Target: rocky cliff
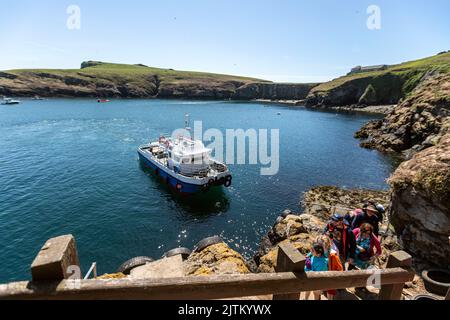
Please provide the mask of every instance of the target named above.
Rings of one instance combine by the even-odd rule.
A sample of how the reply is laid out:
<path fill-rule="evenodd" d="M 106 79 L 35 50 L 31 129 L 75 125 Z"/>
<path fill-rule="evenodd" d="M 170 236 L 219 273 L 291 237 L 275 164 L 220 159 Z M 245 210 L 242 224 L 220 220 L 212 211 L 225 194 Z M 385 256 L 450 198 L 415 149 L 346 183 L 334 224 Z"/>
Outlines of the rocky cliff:
<path fill-rule="evenodd" d="M 360 130 L 355 137 L 362 139 L 362 146 L 379 150 L 385 152 L 405 152 L 407 156 L 435 145 L 439 139 L 447 132 L 450 127 L 450 73 L 445 74 L 430 76 L 420 84 L 416 88 L 409 96 L 396 107 L 393 110 L 385 119 L 381 120 L 371 121 Z"/>
<path fill-rule="evenodd" d="M 389 181 L 393 191 L 392 206 L 392 221 L 403 245 L 415 257 L 420 258 L 433 265 L 447 269 L 450 264 L 450 248 L 449 244 L 450 230 L 450 133 L 446 133 L 439 141 L 436 146 L 427 149 L 417 154 L 410 160 L 401 164 Z"/>
<path fill-rule="evenodd" d="M 362 146 L 379 150 L 385 152 L 402 152 L 407 161 L 400 165 L 390 180 L 393 194 L 392 199 L 392 221 L 404 247 L 408 251 L 417 259 L 421 259 L 425 265 L 433 265 L 447 268 L 450 262 L 449 239 L 450 231 L 450 79 L 450 73 L 443 74 L 429 73 L 403 101 L 384 119 L 369 122 L 355 135 L 362 140 Z"/>
<path fill-rule="evenodd" d="M 402 88 L 406 80 L 400 75 L 390 73 L 377 75 L 361 75 L 347 76 L 342 79 L 335 80 L 330 83 L 323 84 L 313 88 L 307 97 L 306 104 L 309 107 L 325 107 L 348 106 L 352 105 L 356 108 L 362 107 L 368 105 L 379 105 L 396 104 L 403 95 Z"/>
<path fill-rule="evenodd" d="M 201 99 L 233 99 L 242 100 L 265 99 L 275 100 L 279 99 L 288 100 L 298 100 L 305 99 L 314 84 L 278 84 L 258 79 L 216 74 L 153 68 L 142 65 L 127 65 L 106 63 L 94 61 L 83 62 L 80 70 L 14 70 L 0 73 L 0 95 L 27 97 L 38 95 L 44 97 L 101 97 L 110 98 L 114 97 L 127 98 L 178 98 Z"/>
<path fill-rule="evenodd" d="M 423 59 L 390 66 L 384 70 L 381 70 L 363 73 L 350 74 L 319 85 L 313 88 L 307 96 L 306 105 L 309 107 L 332 107 L 351 106 L 356 109 L 369 105 L 376 105 L 397 104 L 403 98 L 407 97 L 417 86 L 432 74 L 442 74 L 450 72 L 450 52 L 445 52 L 441 54 Z"/>
<path fill-rule="evenodd" d="M 238 88 L 233 96 L 233 99 L 251 100 L 254 99 L 282 100 L 304 100 L 310 92 L 317 84 L 300 84 L 278 83 L 251 83 Z"/>

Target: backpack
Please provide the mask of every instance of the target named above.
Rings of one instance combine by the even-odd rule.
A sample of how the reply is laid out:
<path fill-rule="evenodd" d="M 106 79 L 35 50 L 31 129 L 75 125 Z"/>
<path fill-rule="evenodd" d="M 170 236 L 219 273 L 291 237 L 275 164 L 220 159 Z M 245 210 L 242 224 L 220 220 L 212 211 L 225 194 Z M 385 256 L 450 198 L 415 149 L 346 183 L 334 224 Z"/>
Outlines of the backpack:
<path fill-rule="evenodd" d="M 305 269 L 307 270 L 311 270 L 312 268 L 311 253 L 310 253 L 306 256 L 305 263 Z"/>

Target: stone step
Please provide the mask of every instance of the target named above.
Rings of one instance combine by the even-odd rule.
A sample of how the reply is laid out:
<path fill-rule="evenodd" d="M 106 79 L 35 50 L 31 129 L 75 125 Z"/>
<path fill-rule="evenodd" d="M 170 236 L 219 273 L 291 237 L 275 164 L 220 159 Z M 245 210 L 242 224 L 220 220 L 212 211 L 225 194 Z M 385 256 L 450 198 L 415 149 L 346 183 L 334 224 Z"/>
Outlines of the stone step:
<path fill-rule="evenodd" d="M 130 274 L 130 277 L 134 279 L 144 279 L 177 278 L 185 276 L 182 257 L 181 255 L 177 255 L 169 258 L 164 258 L 137 268 L 133 269 Z"/>

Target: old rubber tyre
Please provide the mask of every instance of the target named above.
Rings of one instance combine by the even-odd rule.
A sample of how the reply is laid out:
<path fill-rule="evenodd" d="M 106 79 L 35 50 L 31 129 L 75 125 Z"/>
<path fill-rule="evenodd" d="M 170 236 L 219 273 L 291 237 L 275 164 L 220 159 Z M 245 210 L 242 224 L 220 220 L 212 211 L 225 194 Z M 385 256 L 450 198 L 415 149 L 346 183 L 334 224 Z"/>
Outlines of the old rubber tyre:
<path fill-rule="evenodd" d="M 183 260 L 185 260 L 190 256 L 192 252 L 190 249 L 186 248 L 176 248 L 167 252 L 162 256 L 166 258 L 167 258 L 179 255 L 181 255 Z"/>
<path fill-rule="evenodd" d="M 155 260 L 150 257 L 140 256 L 142 257 L 136 257 L 129 260 L 125 262 L 118 268 L 117 273 L 122 273 L 128 275 L 130 274 L 131 270 L 137 267 L 142 266 L 148 263 L 155 262 L 153 261 Z"/>
<path fill-rule="evenodd" d="M 290 215 L 294 215 L 294 214 L 293 212 L 289 210 L 285 210 L 281 215 L 281 217 L 285 218 L 289 216 Z"/>
<path fill-rule="evenodd" d="M 230 175 L 229 175 L 224 178 L 225 180 L 223 184 L 226 188 L 229 188 L 232 184 L 233 177 Z"/>
<path fill-rule="evenodd" d="M 194 249 L 194 252 L 200 252 L 208 247 L 216 244 L 223 243 L 223 241 L 221 237 L 217 236 L 212 236 L 214 237 L 209 237 L 204 239 L 197 243 L 197 244 Z"/>
<path fill-rule="evenodd" d="M 283 216 L 279 216 L 276 220 L 275 225 L 276 225 L 282 222 L 282 220 L 283 222 L 285 218 Z"/>
<path fill-rule="evenodd" d="M 425 301 L 426 300 L 440 300 L 435 297 L 430 295 L 422 294 L 420 295 L 418 295 L 412 298 L 412 300 L 417 300 L 417 301 L 421 300 Z"/>
<path fill-rule="evenodd" d="M 450 271 L 438 269 L 433 269 L 429 270 L 422 271 L 422 276 L 426 290 L 431 293 L 433 293 L 441 296 L 445 296 L 450 288 Z"/>

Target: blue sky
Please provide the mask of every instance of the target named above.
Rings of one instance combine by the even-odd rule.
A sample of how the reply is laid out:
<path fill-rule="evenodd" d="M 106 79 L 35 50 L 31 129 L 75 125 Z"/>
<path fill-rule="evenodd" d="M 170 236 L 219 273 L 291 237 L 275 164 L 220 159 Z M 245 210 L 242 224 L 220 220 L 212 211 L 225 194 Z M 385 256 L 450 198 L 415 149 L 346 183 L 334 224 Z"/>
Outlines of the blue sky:
<path fill-rule="evenodd" d="M 280 82 L 312 82 L 329 80 L 345 73 L 354 65 L 392 64 L 433 55 L 444 50 L 450 50 L 450 1 L 446 0 L 341 0 L 145 0 L 114 1 L 100 0 L 39 0 L 3 0 L 1 4 L 0 27 L 0 70 L 19 68 L 78 68 L 83 60 L 96 60 L 125 63 L 141 63 L 156 67 L 224 73 L 257 77 Z M 69 16 L 66 11 L 69 5 L 78 5 L 81 10 L 81 30 L 69 30 L 66 25 Z M 381 30 L 368 30 L 366 23 L 368 18 L 367 9 L 370 5 L 377 5 L 381 10 Z"/>

